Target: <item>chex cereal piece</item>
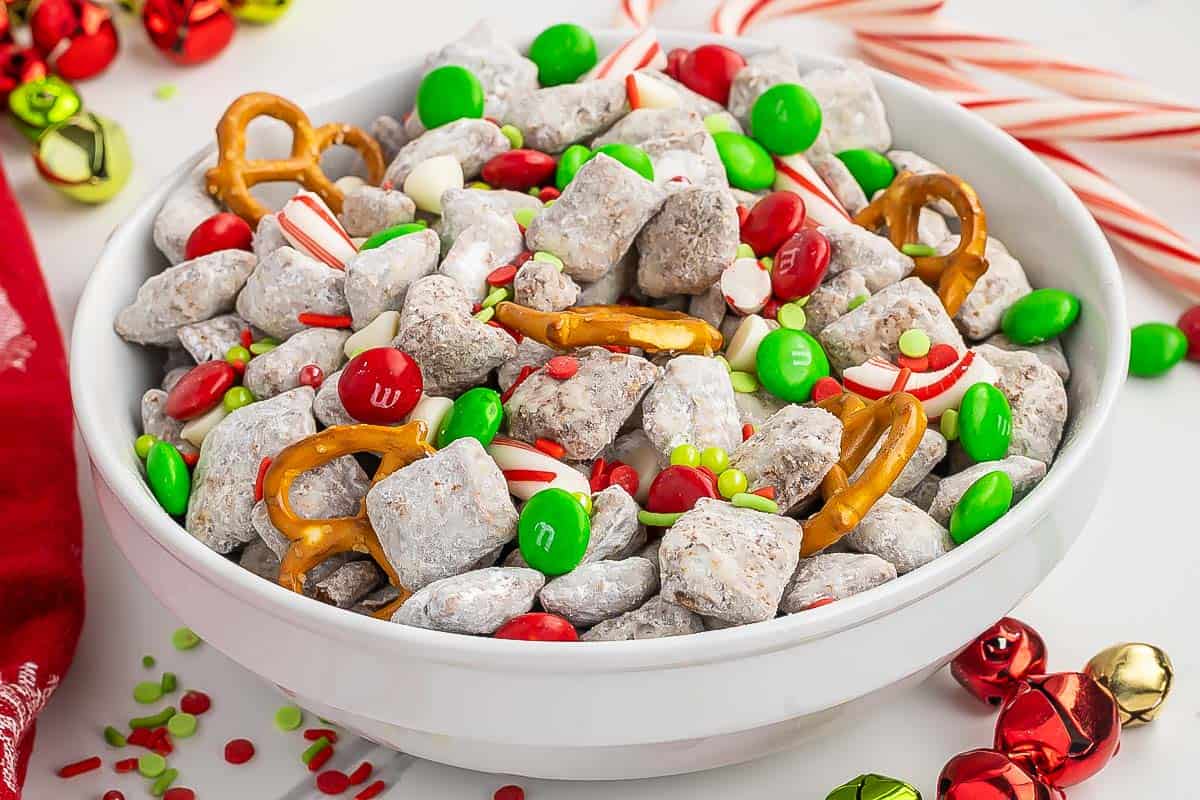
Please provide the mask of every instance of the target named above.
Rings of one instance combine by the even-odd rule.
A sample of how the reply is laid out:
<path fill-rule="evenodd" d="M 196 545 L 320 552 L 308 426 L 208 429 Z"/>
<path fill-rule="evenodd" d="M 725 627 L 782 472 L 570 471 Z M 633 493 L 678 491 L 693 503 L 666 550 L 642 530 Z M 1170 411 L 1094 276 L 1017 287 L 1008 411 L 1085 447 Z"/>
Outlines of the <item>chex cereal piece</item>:
<path fill-rule="evenodd" d="M 565 616 L 576 627 L 588 627 L 639 608 L 659 590 L 658 571 L 648 560 L 637 557 L 616 561 L 599 561 L 581 565 L 574 570 L 547 583 L 538 596 L 545 611 Z"/>
<path fill-rule="evenodd" d="M 354 237 L 368 237 L 376 233 L 403 223 L 411 222 L 414 218 L 416 207 L 412 199 L 399 190 L 363 185 L 345 193 L 341 220 L 348 234 Z"/>
<path fill-rule="evenodd" d="M 848 313 L 850 304 L 858 298 L 865 300 L 870 294 L 864 277 L 859 271 L 847 270 L 833 277 L 814 290 L 804 308 L 806 315 L 805 330 L 816 337 L 831 323 Z"/>
<path fill-rule="evenodd" d="M 486 277 L 497 268 L 513 262 L 525 248 L 524 238 L 518 224 L 511 214 L 489 213 L 480 216 L 479 221 L 463 230 L 454 241 L 441 264 L 439 272 L 456 280 L 473 303 L 481 302 L 492 288 L 486 282 Z"/>
<path fill-rule="evenodd" d="M 774 487 L 775 500 L 781 511 L 786 511 L 813 493 L 829 470 L 839 460 L 843 425 L 837 417 L 822 409 L 788 405 L 757 428 L 753 436 L 743 442 L 730 454 L 730 467 L 745 472 L 751 488 Z"/>
<path fill-rule="evenodd" d="M 728 307 L 718 281 L 700 294 L 692 295 L 689 299 L 687 309 L 688 314 L 703 320 L 716 328 L 720 327 L 726 316 Z"/>
<path fill-rule="evenodd" d="M 904 498 L 923 510 L 929 512 L 934 499 L 937 494 L 942 478 L 934 473 L 930 473 L 920 480 L 913 489 L 906 494 Z"/>
<path fill-rule="evenodd" d="M 377 588 L 386 578 L 383 572 L 372 560 L 360 560 L 343 564 L 328 576 L 317 582 L 313 588 L 311 596 L 319 601 L 342 608 L 351 608 Z"/>
<path fill-rule="evenodd" d="M 750 424 L 757 430 L 769 419 L 789 404 L 764 389 L 760 389 L 754 392 L 736 392 L 734 398 L 738 413 L 739 421 L 742 426 Z"/>
<path fill-rule="evenodd" d="M 306 519 L 321 519 L 353 516 L 370 487 L 370 480 L 363 469 L 352 456 L 343 456 L 299 475 L 293 483 L 289 492 L 289 501 L 297 516 Z M 276 529 L 270 519 L 265 502 L 259 500 L 254 505 L 251 515 L 251 524 L 260 538 L 281 560 L 284 556 L 290 543 L 289 539 Z"/>
<path fill-rule="evenodd" d="M 443 253 L 448 252 L 461 233 L 493 213 L 503 216 L 512 216 L 521 209 L 528 209 L 540 212 L 544 206 L 539 199 L 526 193 L 508 190 L 459 189 L 455 188 L 446 191 L 442 198 L 442 215 L 436 227 L 442 241 Z"/>
<path fill-rule="evenodd" d="M 616 79 L 603 79 L 581 83 L 564 84 L 525 93 L 512 99 L 503 119 L 523 132 L 526 147 L 552 154 L 559 154 L 570 145 L 589 140 L 607 130 L 630 111 L 624 82 Z"/>
<path fill-rule="evenodd" d="M 278 580 L 280 564 L 280 559 L 262 539 L 249 542 L 243 549 L 238 558 L 239 566 L 267 580 L 274 582 Z"/>
<path fill-rule="evenodd" d="M 781 612 L 788 614 L 801 612 L 822 601 L 844 599 L 883 584 L 897 577 L 896 567 L 876 555 L 851 553 L 822 553 L 801 560 L 781 602 Z"/>
<path fill-rule="evenodd" d="M 620 486 L 612 485 L 597 493 L 592 498 L 593 504 L 591 524 L 591 534 L 581 564 L 587 564 L 618 557 L 631 549 L 640 549 L 639 541 L 644 543 L 645 531 L 637 519 L 639 508 L 634 499 Z"/>
<path fill-rule="evenodd" d="M 736 258 L 739 241 L 739 222 L 734 199 L 728 190 L 694 187 L 673 192 L 666 200 L 659 211 L 646 225 L 637 237 L 637 250 L 639 254 L 638 286 L 647 296 L 659 298 L 677 294 L 695 295 L 706 291 L 720 279 L 722 273 Z"/>
<path fill-rule="evenodd" d="M 580 293 L 580 287 L 554 264 L 547 261 L 531 259 L 521 266 L 513 280 L 514 302 L 542 311 L 562 311 L 577 304 Z"/>
<path fill-rule="evenodd" d="M 577 281 L 580 287 L 580 294 L 577 304 L 583 306 L 615 304 L 624 297 L 629 297 L 635 285 L 638 257 L 636 248 L 632 248 L 620 259 L 600 278 L 591 282 Z"/>
<path fill-rule="evenodd" d="M 277 249 L 260 262 L 245 283 L 245 287 L 237 297 L 237 311 L 244 319 L 277 339 L 285 339 L 307 327 L 299 318 L 302 313 L 342 316 L 349 312 L 344 293 L 345 271 L 332 268 L 288 246 Z"/>
<path fill-rule="evenodd" d="M 788 49 L 780 47 L 751 55 L 746 59 L 747 63 L 735 76 L 731 86 L 728 105 L 729 112 L 745 126 L 749 126 L 750 112 L 758 98 L 766 91 L 777 84 L 785 83 L 800 84 L 799 69 L 794 57 Z"/>
<path fill-rule="evenodd" d="M 891 494 L 899 496 L 907 495 L 911 491 L 944 459 L 948 451 L 948 444 L 945 437 L 931 427 L 927 427 L 919 444 L 899 475 L 888 490 Z M 851 477 L 851 482 L 856 481 L 870 463 L 874 461 L 887 434 L 886 430 Z"/>
<path fill-rule="evenodd" d="M 1068 399 L 1062 380 L 1055 371 L 1032 353 L 1021 351 L 1007 351 L 985 344 L 974 348 L 975 352 L 987 360 L 999 374 L 996 384 L 1008 400 L 1012 416 L 1012 432 L 1008 455 L 1023 455 L 1047 464 L 1052 461 L 1064 431 L 1068 410 Z"/>
<path fill-rule="evenodd" d="M 1009 307 L 1018 300 L 1031 292 L 1032 288 L 1019 261 L 1013 257 L 999 240 L 989 237 L 986 244 L 985 255 L 989 263 L 987 271 L 980 277 L 955 316 L 955 320 L 965 336 L 972 340 L 984 339 L 999 331 L 1002 317 Z M 959 243 L 959 235 L 952 235 L 937 247 L 939 254 L 946 254 L 955 250 Z"/>
<path fill-rule="evenodd" d="M 528 568 L 490 567 L 452 576 L 429 583 L 408 599 L 392 617 L 393 622 L 419 627 L 464 634 L 489 635 L 511 619 L 531 610 L 536 594 L 544 586 L 545 578 L 540 572 Z"/>
<path fill-rule="evenodd" d="M 398 237 L 378 247 L 361 251 L 351 260 L 346 271 L 344 291 L 355 330 L 360 330 L 372 322 L 384 311 L 401 309 L 409 286 L 415 281 L 436 271 L 440 252 L 440 243 L 437 233 L 427 229 Z"/>
<path fill-rule="evenodd" d="M 192 171 L 185 182 L 170 192 L 155 218 L 153 228 L 153 239 L 155 244 L 172 265 L 184 262 L 187 240 L 198 225 L 222 210 L 207 192 L 205 175 L 217 162 L 216 155 L 206 157 Z"/>
<path fill-rule="evenodd" d="M 289 242 L 284 234 L 276 213 L 270 213 L 263 216 L 259 221 L 256 227 L 252 242 L 253 251 L 260 261 L 281 247 L 290 246 Z"/>
<path fill-rule="evenodd" d="M 814 70 L 803 75 L 799 82 L 815 96 L 822 110 L 823 130 L 828 133 L 830 149 L 834 152 L 862 148 L 883 153 L 891 147 L 892 135 L 887 120 L 885 108 L 866 67 L 860 63 L 850 62 L 843 67 Z"/>
<path fill-rule="evenodd" d="M 859 272 L 864 278 L 869 292 L 874 293 L 894 284 L 911 274 L 915 267 L 913 259 L 897 250 L 887 238 L 873 233 L 858 225 L 849 223 L 842 225 L 821 227 L 820 231 L 830 242 L 830 256 L 827 276 L 832 277 L 847 271 Z"/>
<path fill-rule="evenodd" d="M 246 367 L 242 383 L 260 400 L 270 398 L 301 385 L 300 374 L 303 367 L 311 364 L 320 368 L 323 375 L 327 376 L 337 371 L 345 361 L 343 346 L 350 335 L 349 331 L 320 328 L 313 328 L 299 332 L 275 348 L 252 359 Z"/>
<path fill-rule="evenodd" d="M 538 89 L 537 67 L 498 32 L 489 20 L 480 20 L 462 36 L 429 56 L 424 65 L 426 71 L 445 65 L 458 65 L 470 70 L 479 80 L 485 92 L 485 115 L 498 119 L 503 118 L 508 104 L 515 95 Z"/>
<path fill-rule="evenodd" d="M 403 146 L 386 171 L 384 181 L 399 188 L 418 165 L 438 156 L 452 156 L 460 163 L 465 180 L 471 180 L 478 176 L 484 164 L 494 157 L 511 149 L 511 144 L 497 126 L 486 120 L 463 118 L 426 132 Z"/>
<path fill-rule="evenodd" d="M 853 531 L 844 538 L 845 543 L 854 551 L 876 555 L 894 565 L 898 574 L 905 574 L 949 552 L 955 545 L 948 531 L 928 514 L 907 500 L 889 494 L 881 497 Z"/>
<path fill-rule="evenodd" d="M 257 259 L 252 253 L 238 250 L 223 250 L 177 264 L 151 277 L 139 288 L 135 300 L 117 315 L 113 328 L 125 340 L 147 345 L 170 346 L 178 343 L 177 333 L 181 327 L 232 311 L 236 299 L 256 267 Z"/>
<path fill-rule="evenodd" d="M 660 638 L 698 633 L 704 631 L 704 624 L 700 616 L 687 609 L 667 601 L 662 596 L 655 596 L 638 609 L 600 623 L 579 637 L 581 641 L 619 641 Z"/>
<path fill-rule="evenodd" d="M 1032 353 L 1057 373 L 1064 383 L 1069 381 L 1071 371 L 1061 344 L 1057 338 L 1037 345 L 1017 345 L 1001 332 L 993 335 L 985 340 L 984 344 L 990 345 L 1002 350 L 1013 351 L 1026 351 Z"/>
<path fill-rule="evenodd" d="M 166 414 L 165 407 L 168 391 L 153 388 L 146 391 L 142 397 L 141 406 L 142 431 L 175 446 L 185 455 L 194 454 L 198 452 L 196 447 L 182 438 L 181 433 L 185 423 Z"/>
<path fill-rule="evenodd" d="M 800 524 L 792 519 L 736 507 L 722 501 L 703 497 L 664 534 L 660 550 L 662 598 L 701 614 L 740 624 L 766 620 L 775 616 L 785 587 L 796 567 L 802 535 Z"/>
<path fill-rule="evenodd" d="M 988 473 L 999 470 L 1008 474 L 1013 484 L 1014 503 L 1023 497 L 1037 485 L 1046 474 L 1046 463 L 1020 455 L 1010 455 L 1003 460 L 980 463 L 941 479 L 929 508 L 930 516 L 943 526 L 948 526 L 954 507 L 973 483 Z"/>
<path fill-rule="evenodd" d="M 742 443 L 741 426 L 728 369 L 717 359 L 695 355 L 682 355 L 671 360 L 643 401 L 643 428 L 650 441 L 659 452 L 661 464 L 668 464 L 672 449 L 681 444 L 690 444 L 699 449 L 716 447 L 730 453 Z"/>
<path fill-rule="evenodd" d="M 497 368 L 497 382 L 502 392 L 507 392 L 512 385 L 517 382 L 522 371 L 528 367 L 531 371 L 541 368 L 552 358 L 561 353 L 529 337 L 524 337 L 517 347 L 513 356 Z"/>
<path fill-rule="evenodd" d="M 369 127 L 370 134 L 379 143 L 384 160 L 389 163 L 393 160 L 400 150 L 410 139 L 403 122 L 389 115 L 384 114 L 375 118 Z"/>
<path fill-rule="evenodd" d="M 241 332 L 250 327 L 248 323 L 236 314 L 224 314 L 207 320 L 180 327 L 177 333 L 179 342 L 197 363 L 217 359 L 223 359 L 228 348 L 241 344 Z"/>

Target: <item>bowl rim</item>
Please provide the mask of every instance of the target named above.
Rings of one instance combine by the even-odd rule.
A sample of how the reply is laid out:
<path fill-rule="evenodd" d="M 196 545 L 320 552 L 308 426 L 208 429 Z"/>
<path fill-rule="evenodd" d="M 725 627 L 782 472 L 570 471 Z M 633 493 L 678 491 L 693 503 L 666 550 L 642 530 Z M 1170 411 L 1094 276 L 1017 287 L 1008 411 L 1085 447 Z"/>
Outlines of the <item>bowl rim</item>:
<path fill-rule="evenodd" d="M 441 664 L 542 673 L 618 672 L 668 668 L 723 661 L 778 651 L 862 625 L 917 602 L 968 575 L 1032 531 L 1036 522 L 1048 514 L 1057 494 L 1090 455 L 1113 410 L 1128 362 L 1128 336 L 1114 336 L 1101 376 L 1094 409 L 1078 422 L 1073 439 L 1063 445 L 1042 482 L 984 536 L 976 537 L 921 568 L 871 590 L 807 612 L 697 635 L 633 641 L 591 642 L 583 647 L 564 647 L 561 643 L 510 641 L 446 633 L 387 622 L 317 602 L 287 590 L 244 569 L 195 540 L 158 505 L 139 474 L 133 474 L 104 439 L 106 424 L 97 407 L 97 395 L 85 388 L 106 384 L 99 360 L 83 357 L 96 342 L 111 334 L 112 318 L 106 311 L 107 272 L 121 268 L 120 253 L 143 247 L 132 220 L 160 207 L 168 193 L 216 146 L 209 144 L 189 158 L 138 204 L 108 238 L 80 299 L 71 338 L 70 372 L 77 423 L 92 462 L 94 478 L 103 481 L 126 512 L 172 557 L 207 582 L 285 623 L 351 646 Z M 1053 197 L 1066 225 L 1078 232 L 1087 249 L 1087 260 L 1097 272 L 1103 310 L 1114 334 L 1128 329 L 1121 275 L 1113 253 L 1095 221 L 1067 185 L 1012 137 L 956 104 L 898 76 L 868 66 L 872 79 L 896 92 L 934 103 L 942 114 L 1000 150 Z M 713 42 L 753 52 L 778 46 L 761 40 L 682 31 L 660 31 L 660 40 L 682 48 Z M 396 74 L 419 68 L 421 56 L 395 64 L 352 91 L 392 80 Z M 331 85 L 304 99 L 303 108 L 318 109 L 345 96 L 347 92 Z M 787 48 L 807 64 L 819 67 L 846 63 L 844 59 Z M 602 46 L 615 47 L 629 36 L 627 32 L 596 30 L 595 37 Z"/>

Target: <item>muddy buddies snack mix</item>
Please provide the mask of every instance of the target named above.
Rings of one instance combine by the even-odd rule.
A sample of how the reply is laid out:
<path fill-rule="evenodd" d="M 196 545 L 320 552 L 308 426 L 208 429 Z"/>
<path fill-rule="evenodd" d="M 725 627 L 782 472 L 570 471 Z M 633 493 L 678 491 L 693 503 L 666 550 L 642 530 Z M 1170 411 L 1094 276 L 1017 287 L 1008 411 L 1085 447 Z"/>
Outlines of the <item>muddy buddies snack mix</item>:
<path fill-rule="evenodd" d="M 153 239 L 164 259 L 113 323 L 122 339 L 164 352 L 166 367 L 142 396 L 137 451 L 155 497 L 196 539 L 246 569 L 317 601 L 398 624 L 463 635 L 588 642 L 690 635 L 810 611 L 919 570 L 992 525 L 1045 477 L 1069 423 L 1069 325 L 1025 309 L 1019 326 L 1005 322 L 1012 307 L 1034 291 L 1015 242 L 989 238 L 983 206 L 969 185 L 894 136 L 869 72 L 854 63 L 804 73 L 783 49 L 741 56 L 715 44 L 697 69 L 642 64 L 614 77 L 560 48 L 557 35 L 522 53 L 484 24 L 427 57 L 412 106 L 361 110 L 374 135 L 343 125 L 367 169 L 336 183 L 315 164 L 305 167 L 302 190 L 280 210 L 247 205 L 237 176 L 247 162 L 230 147 L 201 164 L 169 194 L 154 223 Z M 236 102 L 221 123 L 222 136 L 246 135 Z M 239 232 L 235 239 L 211 236 L 219 213 Z M 256 107 L 290 108 L 282 98 L 259 94 Z M 729 74 L 703 75 L 705 62 L 723 62 Z"/>

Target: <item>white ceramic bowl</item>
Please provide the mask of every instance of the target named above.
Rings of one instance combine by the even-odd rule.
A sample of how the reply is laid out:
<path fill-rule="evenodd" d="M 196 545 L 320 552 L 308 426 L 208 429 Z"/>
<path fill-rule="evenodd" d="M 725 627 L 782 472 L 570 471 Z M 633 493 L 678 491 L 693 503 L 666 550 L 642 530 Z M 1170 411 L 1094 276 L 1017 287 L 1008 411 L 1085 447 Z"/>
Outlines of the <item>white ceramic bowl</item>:
<path fill-rule="evenodd" d="M 151 241 L 152 220 L 164 198 L 203 154 L 188 160 L 115 231 L 100 258 L 76 314 L 71 364 L 77 419 L 92 459 L 101 504 L 116 542 L 157 597 L 210 643 L 317 712 L 386 745 L 441 762 L 480 770 L 569 779 L 635 778 L 698 770 L 755 758 L 800 743 L 819 726 L 932 674 L 961 646 L 1008 611 L 1061 560 L 1088 520 L 1108 461 L 1107 422 L 1127 367 L 1128 331 L 1118 267 L 1099 229 L 1067 188 L 1014 140 L 961 109 L 901 79 L 875 73 L 899 147 L 915 149 L 970 180 L 985 204 L 992 230 L 1021 260 L 1035 285 L 1063 287 L 1082 298 L 1083 316 L 1065 340 L 1073 372 L 1069 387 L 1072 414 L 1058 459 L 1041 485 L 987 532 L 921 569 L 859 596 L 797 615 L 732 629 L 661 640 L 570 645 L 505 641 L 446 634 L 383 622 L 322 605 L 252 575 L 194 540 L 160 509 L 146 486 L 132 444 L 139 432 L 139 397 L 161 378 L 158 358 L 117 338 L 111 322 L 145 279 L 165 266 Z M 419 76 L 411 63 L 375 81 L 304 104 L 316 123 L 341 119 L 365 126 L 376 114 L 409 108 Z M 664 47 L 691 47 L 714 38 L 663 33 Z M 827 65 L 829 60 L 798 54 L 804 68 Z M 597 36 L 605 51 L 620 42 L 617 33 Z M 762 47 L 748 41 L 730 42 L 747 53 Z"/>

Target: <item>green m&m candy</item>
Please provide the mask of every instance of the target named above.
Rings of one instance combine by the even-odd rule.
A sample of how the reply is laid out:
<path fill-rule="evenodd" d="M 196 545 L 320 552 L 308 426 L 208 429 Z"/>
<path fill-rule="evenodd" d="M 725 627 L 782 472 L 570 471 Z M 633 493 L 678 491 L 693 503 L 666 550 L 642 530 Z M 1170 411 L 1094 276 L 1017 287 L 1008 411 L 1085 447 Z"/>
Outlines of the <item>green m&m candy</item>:
<path fill-rule="evenodd" d="M 422 231 L 428 227 L 428 223 L 422 220 L 414 222 L 400 224 L 378 232 L 369 237 L 359 248 L 360 252 L 377 248 L 399 237 Z"/>
<path fill-rule="evenodd" d="M 775 165 L 769 153 L 756 141 L 742 134 L 731 132 L 721 132 L 713 136 L 719 155 L 724 166 L 730 183 L 733 187 L 749 191 L 758 191 L 771 188 L 774 184 L 776 176 Z"/>
<path fill-rule="evenodd" d="M 579 168 L 594 155 L 588 147 L 577 144 L 569 147 L 560 155 L 555 178 L 556 187 L 561 191 L 565 190 L 567 186 L 573 179 Z"/>
<path fill-rule="evenodd" d="M 82 109 L 82 100 L 73 86 L 54 74 L 19 85 L 8 97 L 9 110 L 19 130 L 32 141 L 36 142 L 45 130 L 74 116 Z"/>
<path fill-rule="evenodd" d="M 780 328 L 769 333 L 760 342 L 756 355 L 756 368 L 760 382 L 773 395 L 789 402 L 800 403 L 807 402 L 817 381 L 830 375 L 830 367 L 827 357 L 818 341 L 806 331 L 788 328 Z"/>
<path fill-rule="evenodd" d="M 619 143 L 610 143 L 597 148 L 589 158 L 602 153 L 618 161 L 639 174 L 647 180 L 654 182 L 654 171 L 651 159 L 641 148 L 631 145 Z"/>
<path fill-rule="evenodd" d="M 827 795 L 826 800 L 921 800 L 921 794 L 916 788 L 904 781 L 876 774 L 864 774 L 835 789 Z"/>
<path fill-rule="evenodd" d="M 822 124 L 822 111 L 815 97 L 804 87 L 790 83 L 782 83 L 774 86 L 762 94 L 753 105 L 750 118 L 751 130 L 755 139 L 773 153 L 783 156 L 799 153 L 811 147 L 819 135 Z"/>
<path fill-rule="evenodd" d="M 518 543 L 522 555 L 530 566 L 548 575 L 560 575 L 572 571 L 582 560 L 590 538 L 590 517 L 579 500 L 566 490 L 559 488 L 547 488 L 533 495 L 521 510 L 518 526 Z"/>
<path fill-rule="evenodd" d="M 895 167 L 884 155 L 868 149 L 850 149 L 836 154 L 837 158 L 842 161 L 863 190 L 869 199 L 877 192 L 890 186 L 896 175 Z"/>
<path fill-rule="evenodd" d="M 1006 457 L 1011 439 L 1012 425 L 1011 409 L 1005 395 L 992 384 L 981 382 L 969 387 L 964 394 L 958 411 L 957 424 L 958 436 L 965 451 L 977 462 L 998 460 Z"/>
<path fill-rule="evenodd" d="M 1073 295 L 1060 289 L 1045 288 L 1036 290 L 1023 297 L 1007 309 L 1001 321 L 1002 330 L 1009 339 L 1019 345 L 1038 344 L 1061 334 L 1077 320 L 1080 312 L 1080 300 Z"/>
<path fill-rule="evenodd" d="M 558 24 L 548 28 L 538 35 L 532 43 L 528 56 L 538 67 L 538 79 L 542 86 L 547 87 L 575 82 L 598 63 L 597 47 L 594 38 L 586 29 L 574 24 Z"/>
<path fill-rule="evenodd" d="M 984 475 L 974 482 L 962 496 L 952 511 L 949 528 L 951 536 L 957 544 L 963 544 L 1002 517 L 1010 509 L 1013 499 L 1013 486 L 1010 476 L 1005 472 L 998 470 Z"/>
<path fill-rule="evenodd" d="M 186 512 L 191 486 L 191 479 L 186 465 L 177 448 L 168 442 L 159 440 L 150 447 L 146 460 L 146 467 L 148 482 L 153 493 L 162 507 L 173 516 L 181 516 Z"/>
<path fill-rule="evenodd" d="M 447 413 L 438 435 L 436 444 L 439 449 L 443 449 L 455 440 L 468 437 L 476 439 L 485 447 L 489 446 L 499 430 L 503 417 L 503 408 L 500 393 L 485 387 L 476 387 L 466 392 L 457 399 Z"/>
<path fill-rule="evenodd" d="M 421 82 L 417 94 L 416 104 L 420 121 L 430 130 L 462 118 L 483 118 L 485 99 L 483 88 L 477 77 L 463 66 L 448 65 L 431 70 Z"/>
<path fill-rule="evenodd" d="M 1164 374 L 1181 361 L 1188 352 L 1188 339 L 1180 328 L 1166 323 L 1151 322 L 1136 326 L 1131 333 L 1130 374 L 1140 377 L 1156 377 Z"/>

